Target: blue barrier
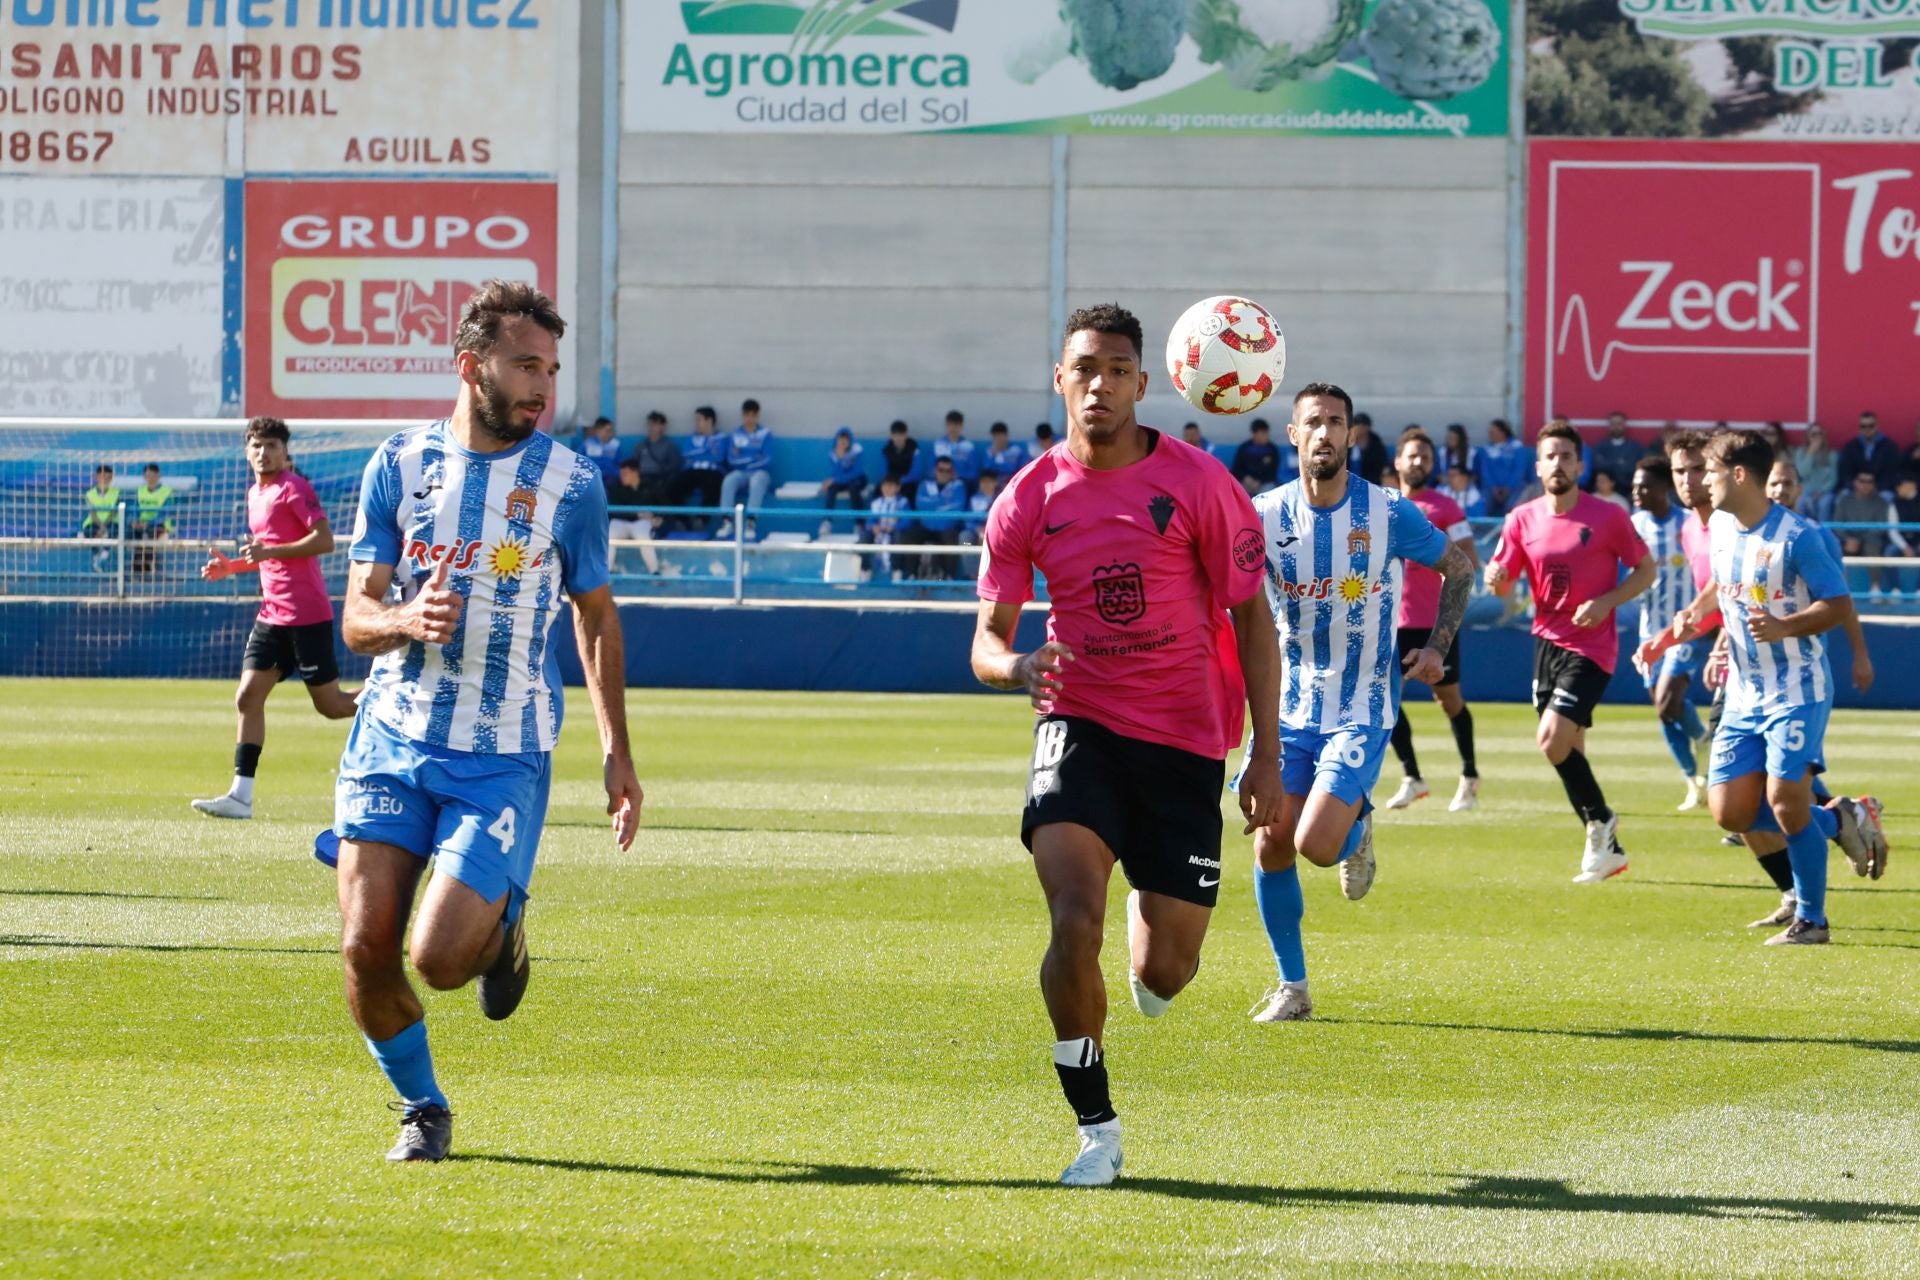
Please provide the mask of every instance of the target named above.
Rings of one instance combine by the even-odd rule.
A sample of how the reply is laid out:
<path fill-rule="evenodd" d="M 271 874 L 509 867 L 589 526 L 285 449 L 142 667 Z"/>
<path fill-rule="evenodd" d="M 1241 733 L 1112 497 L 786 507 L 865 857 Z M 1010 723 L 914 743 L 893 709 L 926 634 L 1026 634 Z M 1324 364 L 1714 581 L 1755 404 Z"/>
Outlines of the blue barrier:
<path fill-rule="evenodd" d="M 773 607 L 685 605 L 623 605 L 628 684 L 635 687 L 718 688 L 878 692 L 978 692 L 967 658 L 975 619 L 971 612 L 816 606 Z M 258 605 L 245 601 L 116 602 L 0 600 L 0 676 L 174 677 L 189 672 L 238 672 L 241 649 Z M 1462 634 L 1463 688 L 1470 701 L 1529 702 L 1533 640 L 1523 628 L 1507 625 L 1470 628 Z M 1840 706 L 1920 710 L 1920 682 L 1900 678 L 1913 641 L 1910 629 L 1870 624 L 1864 629 L 1880 677 L 1868 695 L 1858 694 L 1846 679 L 1852 657 L 1843 634 L 1829 636 Z M 1607 702 L 1645 705 L 1641 679 L 1623 659 L 1631 640 L 1622 634 L 1623 662 L 1608 691 Z M 563 619 L 555 634 L 563 674 L 570 684 L 582 679 L 570 627 Z M 1031 611 L 1022 621 L 1017 643 L 1024 650 L 1043 641 L 1044 615 Z M 350 681 L 364 676 L 369 660 L 340 650 L 342 671 Z"/>

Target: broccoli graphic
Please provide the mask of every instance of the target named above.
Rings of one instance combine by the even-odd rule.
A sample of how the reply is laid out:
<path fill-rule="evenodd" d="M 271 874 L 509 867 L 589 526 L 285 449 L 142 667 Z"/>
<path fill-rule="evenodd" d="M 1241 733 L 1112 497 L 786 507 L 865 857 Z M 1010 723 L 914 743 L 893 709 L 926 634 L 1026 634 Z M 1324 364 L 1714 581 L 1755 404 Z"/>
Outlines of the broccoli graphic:
<path fill-rule="evenodd" d="M 1365 0 L 1196 0 L 1188 28 L 1203 61 L 1225 66 L 1230 81 L 1239 88 L 1263 93 L 1286 80 L 1314 78 L 1330 73 L 1334 59 L 1360 32 Z"/>
<path fill-rule="evenodd" d="M 1483 0 L 1385 0 L 1375 12 L 1361 44 L 1382 87 L 1406 99 L 1443 100 L 1474 89 L 1486 81 L 1500 54 L 1500 32 Z"/>
<path fill-rule="evenodd" d="M 1071 54 L 1083 61 L 1096 81 L 1115 90 L 1126 90 L 1162 76 L 1172 65 L 1178 43 L 1186 30 L 1193 0 L 1058 0 L 1061 25 L 1057 31 L 1016 52 L 1009 62 L 1009 72 L 1019 83 L 1030 84 L 1056 63 Z"/>

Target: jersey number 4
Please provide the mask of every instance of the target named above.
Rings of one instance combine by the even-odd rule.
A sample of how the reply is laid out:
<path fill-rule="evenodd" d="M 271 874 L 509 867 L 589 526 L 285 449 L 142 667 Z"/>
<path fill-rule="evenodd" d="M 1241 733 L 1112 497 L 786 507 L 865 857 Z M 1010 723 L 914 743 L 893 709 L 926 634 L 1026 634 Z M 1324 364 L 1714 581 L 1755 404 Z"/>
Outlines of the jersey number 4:
<path fill-rule="evenodd" d="M 496 821 L 486 828 L 486 833 L 497 840 L 503 855 L 511 856 L 516 835 L 516 816 L 513 808 L 509 806 L 502 810 Z"/>

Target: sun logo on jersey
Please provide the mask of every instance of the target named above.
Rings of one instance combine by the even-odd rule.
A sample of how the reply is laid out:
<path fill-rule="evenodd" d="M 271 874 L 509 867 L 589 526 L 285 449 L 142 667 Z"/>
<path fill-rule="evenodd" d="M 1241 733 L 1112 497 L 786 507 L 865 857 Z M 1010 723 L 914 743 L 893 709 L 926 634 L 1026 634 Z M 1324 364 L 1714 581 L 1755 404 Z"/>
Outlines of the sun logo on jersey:
<path fill-rule="evenodd" d="M 1748 593 L 1753 602 L 1765 606 L 1770 596 L 1764 584 L 1755 583 L 1748 588 Z"/>
<path fill-rule="evenodd" d="M 537 505 L 537 494 L 534 490 L 523 487 L 517 487 L 509 492 L 506 498 L 505 506 L 507 519 L 511 522 L 532 523 Z"/>
<path fill-rule="evenodd" d="M 486 569 L 500 579 L 517 579 L 529 565 L 530 558 L 528 542 L 514 535 L 508 535 L 489 549 L 486 558 Z"/>
<path fill-rule="evenodd" d="M 1368 591 L 1368 585 L 1366 579 L 1358 573 L 1349 573 L 1339 582 L 1338 591 L 1341 599 L 1348 603 L 1354 603 L 1364 598 Z"/>

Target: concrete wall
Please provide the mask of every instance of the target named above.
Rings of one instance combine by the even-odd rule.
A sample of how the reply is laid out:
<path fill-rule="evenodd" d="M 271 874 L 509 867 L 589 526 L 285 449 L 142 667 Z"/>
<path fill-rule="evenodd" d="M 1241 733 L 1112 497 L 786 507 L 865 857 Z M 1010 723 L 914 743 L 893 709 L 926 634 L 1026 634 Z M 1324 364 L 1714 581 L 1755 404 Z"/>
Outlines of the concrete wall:
<path fill-rule="evenodd" d="M 1389 431 L 1409 421 L 1484 423 L 1507 399 L 1505 140 L 1072 137 L 1064 142 L 1064 278 L 1053 269 L 1054 138 L 992 136 L 821 137 L 627 134 L 619 139 L 616 401 L 624 429 L 658 406 L 684 431 L 695 404 L 716 403 L 726 423 L 744 395 L 762 400 L 768 421 L 784 434 L 826 435 L 843 422 L 871 435 L 904 416 L 923 439 L 938 433 L 941 414 L 957 406 L 979 425 L 1004 417 L 1020 438 L 1052 413 L 1053 304 L 1119 300 L 1143 318 L 1155 382 L 1143 418 L 1172 425 L 1197 416 L 1167 390 L 1158 345 L 1183 307 L 1210 293 L 1243 292 L 1273 309 L 1289 337 L 1287 393 L 1313 378 L 1340 381 Z M 1238 422 L 1208 422 L 1213 439 L 1239 438 Z"/>

